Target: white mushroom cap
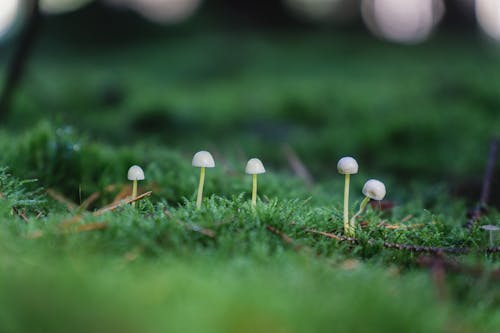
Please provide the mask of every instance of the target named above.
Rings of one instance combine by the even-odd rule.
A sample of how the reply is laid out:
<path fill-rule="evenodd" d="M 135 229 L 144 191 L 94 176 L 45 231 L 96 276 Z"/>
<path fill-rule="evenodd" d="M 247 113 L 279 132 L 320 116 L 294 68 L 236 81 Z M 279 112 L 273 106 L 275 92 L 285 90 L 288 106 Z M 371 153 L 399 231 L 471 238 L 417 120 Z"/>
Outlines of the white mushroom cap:
<path fill-rule="evenodd" d="M 378 180 L 373 179 L 369 179 L 365 184 L 362 190 L 362 193 L 366 196 L 372 199 L 379 201 L 383 199 L 385 197 L 386 193 L 386 189 L 384 183 Z"/>
<path fill-rule="evenodd" d="M 256 158 L 251 158 L 247 163 L 245 171 L 248 174 L 252 174 L 250 175 L 257 174 L 261 174 L 266 172 L 266 171 L 260 159 Z"/>
<path fill-rule="evenodd" d="M 213 158 L 211 154 L 207 151 L 198 151 L 194 156 L 192 160 L 192 166 L 197 167 L 202 167 L 211 168 L 215 167 L 215 163 Z"/>
<path fill-rule="evenodd" d="M 134 165 L 129 168 L 127 176 L 128 180 L 144 180 L 145 178 L 144 172 L 142 168 L 140 166 Z"/>
<path fill-rule="evenodd" d="M 500 227 L 493 225 L 483 225 L 479 228 L 489 231 L 499 231 L 500 229 Z"/>
<path fill-rule="evenodd" d="M 341 174 L 357 174 L 358 172 L 358 164 L 356 160 L 354 158 L 350 157 L 344 157 L 339 160 L 339 161 L 337 165 L 338 172 Z"/>

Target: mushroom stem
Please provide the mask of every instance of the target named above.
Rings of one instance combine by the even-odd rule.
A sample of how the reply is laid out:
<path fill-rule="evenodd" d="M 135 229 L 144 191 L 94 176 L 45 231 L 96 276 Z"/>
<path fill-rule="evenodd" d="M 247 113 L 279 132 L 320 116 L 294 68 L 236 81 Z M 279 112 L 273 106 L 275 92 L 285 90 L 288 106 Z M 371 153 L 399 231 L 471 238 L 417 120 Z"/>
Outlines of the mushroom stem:
<path fill-rule="evenodd" d="M 491 247 L 495 246 L 492 244 L 494 243 L 493 240 L 493 231 L 490 230 L 489 233 L 489 246 Z"/>
<path fill-rule="evenodd" d="M 252 197 L 252 206 L 255 210 L 256 205 L 257 195 L 257 174 L 253 174 L 253 180 Z"/>
<path fill-rule="evenodd" d="M 344 232 L 347 236 L 349 232 L 349 220 L 348 216 L 349 198 L 349 190 L 350 178 L 350 174 L 345 174 L 345 179 L 344 198 Z"/>
<path fill-rule="evenodd" d="M 200 170 L 200 176 L 198 189 L 196 207 L 197 205 L 197 209 L 200 209 L 201 207 L 203 192 L 204 183 L 205 177 L 205 167 L 201 167 Z"/>
<path fill-rule="evenodd" d="M 133 180 L 132 195 L 132 199 L 135 199 L 137 196 L 138 181 L 137 180 Z M 136 201 L 132 202 L 132 206 L 135 207 L 135 202 Z"/>
<path fill-rule="evenodd" d="M 366 196 L 361 203 L 360 206 L 359 210 L 357 211 L 355 215 L 353 215 L 350 221 L 350 227 L 352 232 L 352 236 L 356 235 L 355 234 L 355 226 L 356 218 L 361 215 L 370 201 L 371 200 L 370 198 Z"/>

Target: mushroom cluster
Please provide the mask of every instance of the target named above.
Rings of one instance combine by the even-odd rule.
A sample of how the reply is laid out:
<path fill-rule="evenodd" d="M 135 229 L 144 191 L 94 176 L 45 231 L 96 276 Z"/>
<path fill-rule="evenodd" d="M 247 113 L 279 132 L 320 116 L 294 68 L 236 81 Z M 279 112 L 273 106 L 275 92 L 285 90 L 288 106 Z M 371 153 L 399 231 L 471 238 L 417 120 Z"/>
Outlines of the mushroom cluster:
<path fill-rule="evenodd" d="M 359 169 L 357 161 L 352 157 L 342 157 L 338 162 L 337 167 L 338 172 L 345 176 L 343 214 L 343 224 L 344 234 L 353 237 L 355 236 L 355 227 L 356 220 L 364 211 L 370 200 L 375 200 L 379 201 L 383 200 L 386 194 L 386 189 L 384 183 L 375 179 L 367 180 L 363 187 L 362 191 L 364 198 L 361 203 L 358 211 L 349 220 L 349 200 L 350 176 L 358 173 Z M 199 210 L 202 205 L 206 168 L 215 168 L 215 161 L 209 151 L 199 151 L 192 157 L 192 166 L 200 169 L 199 182 L 197 192 L 196 206 Z M 254 210 L 257 205 L 257 176 L 266 172 L 263 164 L 261 160 L 257 158 L 252 158 L 247 161 L 245 172 L 247 174 L 252 175 L 252 187 L 251 205 Z M 144 171 L 138 165 L 132 165 L 128 171 L 127 178 L 133 182 L 132 193 L 132 198 L 137 198 L 138 185 L 138 181 L 145 179 Z M 490 231 L 493 229 L 484 228 Z M 131 204 L 135 205 L 135 201 Z"/>
<path fill-rule="evenodd" d="M 215 168 L 215 161 L 209 151 L 199 151 L 192 157 L 192 166 L 200 169 L 199 183 L 197 193 L 196 205 L 197 209 L 200 209 L 202 204 L 205 179 L 206 168 Z M 252 208 L 255 209 L 257 202 L 257 176 L 266 172 L 263 164 L 261 160 L 257 158 L 251 158 L 247 163 L 245 170 L 245 172 L 253 177 L 252 194 L 252 201 L 251 199 Z M 138 181 L 146 178 L 143 170 L 140 166 L 134 165 L 128 169 L 127 178 L 133 182 L 132 189 L 132 199 L 137 198 L 138 186 Z M 135 201 L 131 203 L 135 207 Z"/>
<path fill-rule="evenodd" d="M 205 168 L 211 168 L 215 167 L 215 163 L 213 158 L 211 154 L 207 151 L 198 151 L 194 156 L 192 162 L 192 166 L 201 168 L 199 184 L 198 188 L 196 205 L 199 210 L 201 208 L 202 200 L 202 196 L 204 184 L 205 174 Z M 257 201 L 257 175 L 261 174 L 266 172 L 263 164 L 260 159 L 256 158 L 251 158 L 247 163 L 245 170 L 246 173 L 253 176 L 252 197 L 252 207 L 255 209 Z"/>
<path fill-rule="evenodd" d="M 338 161 L 337 168 L 339 173 L 345 175 L 344 198 L 343 220 L 344 226 L 344 234 L 353 237 L 355 236 L 355 222 L 357 217 L 362 214 L 368 203 L 372 200 L 382 201 L 386 194 L 386 189 L 384 183 L 375 179 L 368 180 L 364 185 L 362 191 L 365 197 L 361 203 L 358 211 L 349 221 L 349 197 L 350 175 L 353 174 L 357 174 L 359 169 L 357 161 L 351 157 L 343 157 Z"/>

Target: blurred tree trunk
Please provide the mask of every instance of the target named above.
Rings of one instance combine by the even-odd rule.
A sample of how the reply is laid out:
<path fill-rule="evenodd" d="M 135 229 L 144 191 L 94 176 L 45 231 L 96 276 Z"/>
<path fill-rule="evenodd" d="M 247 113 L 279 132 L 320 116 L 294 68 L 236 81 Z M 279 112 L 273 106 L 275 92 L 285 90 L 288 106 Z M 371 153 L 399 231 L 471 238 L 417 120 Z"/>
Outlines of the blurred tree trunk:
<path fill-rule="evenodd" d="M 38 31 L 40 25 L 41 15 L 39 7 L 39 0 L 26 0 L 27 16 L 27 23 L 20 35 L 18 47 L 13 54 L 12 59 L 7 69 L 3 90 L 0 96 L 0 119 L 4 120 L 8 117 L 13 99 L 17 88 L 23 76 L 25 68 L 31 54 Z"/>

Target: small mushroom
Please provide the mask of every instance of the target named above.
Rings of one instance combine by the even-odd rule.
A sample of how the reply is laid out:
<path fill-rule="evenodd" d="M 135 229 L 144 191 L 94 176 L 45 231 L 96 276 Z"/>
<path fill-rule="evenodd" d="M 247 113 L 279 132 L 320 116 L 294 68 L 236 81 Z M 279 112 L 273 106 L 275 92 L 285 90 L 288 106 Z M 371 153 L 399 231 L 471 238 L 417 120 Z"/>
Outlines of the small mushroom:
<path fill-rule="evenodd" d="M 362 214 L 362 213 L 371 199 L 379 201 L 383 200 L 386 194 L 386 189 L 384 183 L 378 180 L 374 179 L 370 179 L 365 183 L 363 187 L 362 192 L 365 196 L 365 197 L 361 203 L 358 211 L 351 219 L 350 224 L 350 228 L 354 234 L 355 222 L 357 217 Z"/>
<path fill-rule="evenodd" d="M 144 180 L 145 178 L 144 172 L 142 168 L 140 166 L 134 165 L 128 169 L 127 177 L 129 181 L 130 180 L 133 181 L 132 196 L 134 200 L 137 196 L 138 182 L 140 180 Z M 135 206 L 135 202 L 133 202 L 131 206 Z"/>
<path fill-rule="evenodd" d="M 245 168 L 246 173 L 253 176 L 252 198 L 252 207 L 254 208 L 256 207 L 257 191 L 257 176 L 258 174 L 262 174 L 266 172 L 264 167 L 260 159 L 256 158 L 252 158 L 247 162 L 246 169 Z"/>
<path fill-rule="evenodd" d="M 213 158 L 211 154 L 207 151 L 198 151 L 193 157 L 192 162 L 192 166 L 200 168 L 200 176 L 198 189 L 196 205 L 198 209 L 201 207 L 202 200 L 205 175 L 205 168 L 211 168 L 215 167 L 215 163 Z"/>
<path fill-rule="evenodd" d="M 343 211 L 344 232 L 346 235 L 354 232 L 353 230 L 350 232 L 348 212 L 349 208 L 349 196 L 350 174 L 358 174 L 358 166 L 357 162 L 354 158 L 350 157 L 344 157 L 339 160 L 337 166 L 338 172 L 345 175 L 344 200 L 344 213 Z"/>
<path fill-rule="evenodd" d="M 379 201 L 383 200 L 386 194 L 386 189 L 384 183 L 378 180 L 374 179 L 369 179 L 365 184 L 362 190 L 362 192 L 367 198 Z"/>
<path fill-rule="evenodd" d="M 480 227 L 480 228 L 489 232 L 489 246 L 492 247 L 494 246 L 493 237 L 493 233 L 499 231 L 500 229 L 500 227 L 493 225 L 484 225 Z"/>

